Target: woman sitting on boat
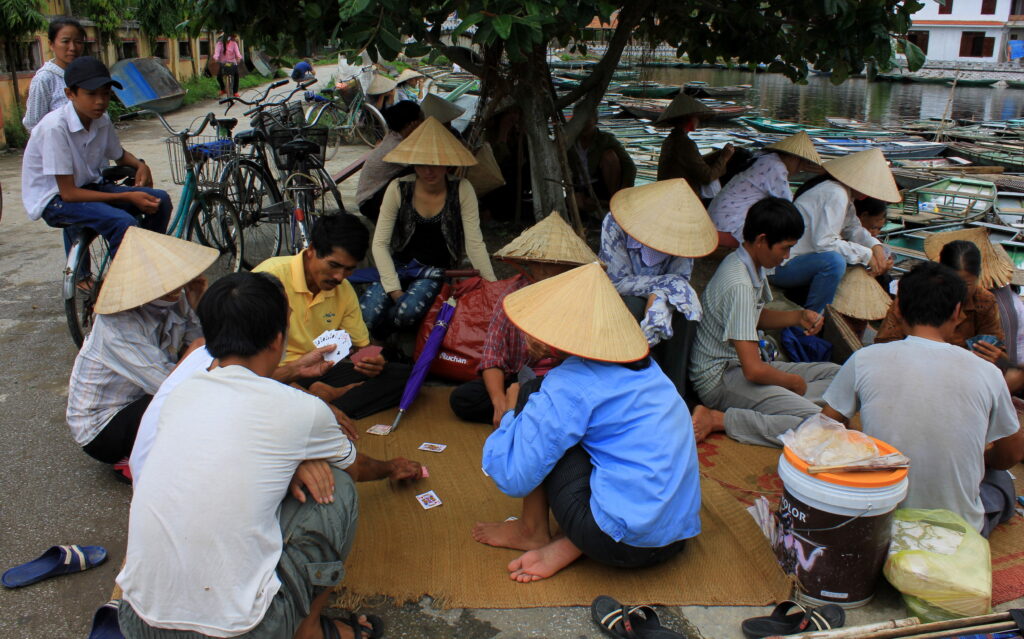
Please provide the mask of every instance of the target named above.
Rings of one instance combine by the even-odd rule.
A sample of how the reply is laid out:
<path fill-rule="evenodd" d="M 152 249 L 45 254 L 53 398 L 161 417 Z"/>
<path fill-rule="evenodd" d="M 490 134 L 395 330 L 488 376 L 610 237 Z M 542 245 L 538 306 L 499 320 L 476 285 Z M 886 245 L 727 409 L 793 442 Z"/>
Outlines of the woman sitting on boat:
<path fill-rule="evenodd" d="M 83 54 L 86 36 L 86 32 L 79 22 L 71 18 L 61 17 L 55 19 L 49 24 L 48 35 L 49 45 L 55 56 L 46 62 L 33 76 L 29 89 L 25 113 L 22 122 L 29 133 L 44 116 L 68 103 L 68 99 L 65 94 L 64 70 L 70 62 Z"/>
<path fill-rule="evenodd" d="M 748 168 L 731 179 L 714 198 L 708 208 L 708 212 L 719 233 L 719 242 L 721 246 L 737 248 L 742 240 L 742 231 L 748 210 L 755 203 L 767 197 L 778 197 L 792 201 L 792 194 L 789 184 L 789 176 L 808 171 L 819 172 L 822 161 L 808 135 L 802 131 L 765 147 L 768 152 L 756 158 Z"/>
<path fill-rule="evenodd" d="M 663 143 L 659 159 L 657 177 L 658 181 L 676 178 L 685 178 L 693 190 L 706 205 L 721 189 L 719 179 L 725 174 L 728 163 L 734 152 L 733 144 L 727 144 L 722 149 L 703 156 L 688 134 L 697 129 L 702 119 L 713 116 L 714 112 L 699 101 L 680 92 L 654 124 L 659 127 L 671 127 L 672 131 Z"/>
<path fill-rule="evenodd" d="M 360 302 L 365 323 L 374 334 L 382 337 L 395 330 L 411 328 L 422 318 L 440 289 L 441 283 L 433 279 L 416 279 L 402 287 L 395 264 L 405 265 L 414 260 L 423 265 L 447 269 L 455 267 L 465 254 L 484 279 L 494 281 L 495 277 L 480 230 L 477 199 L 470 182 L 447 174 L 450 166 L 475 166 L 477 159 L 439 122 L 431 116 L 384 158 L 386 162 L 413 165 L 415 173 L 392 181 L 385 192 L 372 242 L 373 257 L 380 274 L 380 281 L 373 284 L 363 293 Z"/>
<path fill-rule="evenodd" d="M 785 289 L 809 287 L 804 307 L 823 314 L 825 306 L 831 303 L 848 265 L 863 265 L 876 277 L 885 274 L 889 267 L 889 259 L 882 244 L 867 231 L 856 216 L 853 200 L 865 197 L 873 197 L 886 202 L 900 202 L 899 190 L 880 150 L 871 149 L 826 162 L 823 166 L 826 174 L 811 180 L 799 188 L 794 201 L 804 220 L 805 232 L 791 251 L 791 258 L 776 269 L 770 280 L 773 285 Z"/>
<path fill-rule="evenodd" d="M 693 258 L 709 254 L 717 246 L 717 235 L 700 201 L 684 179 L 677 178 L 622 190 L 612 198 L 610 209 L 602 225 L 600 257 L 606 264 L 609 277 L 633 314 L 641 319 L 640 325 L 656 360 L 682 396 L 686 378 L 689 344 L 684 333 L 686 321 L 700 321 L 702 313 L 699 297 L 689 282 L 693 267 Z"/>
<path fill-rule="evenodd" d="M 1005 339 L 995 295 L 978 284 L 983 273 L 981 252 L 974 242 L 963 240 L 953 240 L 941 246 L 938 258 L 940 263 L 955 270 L 968 286 L 967 298 L 960 311 L 960 320 L 949 343 L 967 348 L 967 340 L 978 335 L 990 335 L 1001 341 Z M 897 305 L 893 303 L 875 338 L 875 344 L 902 340 L 907 336 Z M 982 358 L 995 363 L 1005 352 L 982 341 L 975 344 L 972 350 Z M 929 247 L 933 253 L 937 245 Z"/>

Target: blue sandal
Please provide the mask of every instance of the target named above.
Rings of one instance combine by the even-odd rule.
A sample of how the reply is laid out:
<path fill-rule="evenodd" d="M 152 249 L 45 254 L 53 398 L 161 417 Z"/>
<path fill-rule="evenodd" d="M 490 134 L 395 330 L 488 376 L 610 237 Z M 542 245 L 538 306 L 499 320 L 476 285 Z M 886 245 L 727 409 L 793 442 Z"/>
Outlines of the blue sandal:
<path fill-rule="evenodd" d="M 5 587 L 12 588 L 26 586 L 53 577 L 87 570 L 103 563 L 107 558 L 107 551 L 101 546 L 61 545 L 52 547 L 37 559 L 10 569 L 3 574 L 0 580 Z"/>
<path fill-rule="evenodd" d="M 96 611 L 90 633 L 87 639 L 125 639 L 119 628 L 118 613 L 120 602 L 116 600 L 112 600 L 103 605 Z"/>

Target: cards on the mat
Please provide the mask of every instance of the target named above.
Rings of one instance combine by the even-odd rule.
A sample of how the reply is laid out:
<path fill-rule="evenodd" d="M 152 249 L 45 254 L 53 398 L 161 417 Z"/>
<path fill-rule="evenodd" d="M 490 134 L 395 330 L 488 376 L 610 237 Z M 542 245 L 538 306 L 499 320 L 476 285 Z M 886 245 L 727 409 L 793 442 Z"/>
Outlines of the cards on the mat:
<path fill-rule="evenodd" d="M 433 490 L 416 496 L 416 498 L 420 504 L 425 509 L 430 509 L 442 505 L 442 502 Z"/>
<path fill-rule="evenodd" d="M 428 469 L 426 466 L 421 466 L 421 477 L 424 478 L 429 478 L 430 476 Z"/>
<path fill-rule="evenodd" d="M 378 435 L 389 435 L 392 429 L 392 426 L 387 424 L 376 424 L 367 429 L 367 433 Z"/>
<path fill-rule="evenodd" d="M 347 357 L 352 347 L 352 341 L 350 335 L 344 330 L 338 329 L 326 330 L 313 340 L 314 345 L 318 348 L 332 344 L 336 345 L 334 350 L 324 354 L 324 360 L 336 363 Z"/>
<path fill-rule="evenodd" d="M 439 453 L 444 451 L 448 446 L 444 444 L 433 443 L 429 442 L 424 442 L 417 448 L 420 450 L 431 452 Z"/>

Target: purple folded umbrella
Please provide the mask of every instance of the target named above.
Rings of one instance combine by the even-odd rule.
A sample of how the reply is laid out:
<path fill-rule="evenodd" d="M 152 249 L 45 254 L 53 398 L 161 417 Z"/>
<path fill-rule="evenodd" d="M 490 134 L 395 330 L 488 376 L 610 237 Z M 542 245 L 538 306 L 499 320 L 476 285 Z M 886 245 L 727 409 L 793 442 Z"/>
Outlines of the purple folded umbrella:
<path fill-rule="evenodd" d="M 456 300 L 450 297 L 440 308 L 434 324 L 419 356 L 414 365 L 400 400 L 398 413 L 392 425 L 392 431 L 396 429 L 402 417 L 417 396 L 429 369 L 437 355 L 456 309 Z"/>

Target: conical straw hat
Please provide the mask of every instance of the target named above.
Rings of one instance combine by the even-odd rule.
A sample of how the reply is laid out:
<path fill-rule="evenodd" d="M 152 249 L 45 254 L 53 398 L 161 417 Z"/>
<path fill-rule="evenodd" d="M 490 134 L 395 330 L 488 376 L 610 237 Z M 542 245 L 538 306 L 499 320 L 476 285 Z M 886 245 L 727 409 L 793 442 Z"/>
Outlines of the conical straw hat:
<path fill-rule="evenodd" d="M 878 320 L 885 318 L 892 300 L 875 278 L 871 276 L 864 267 L 858 265 L 848 268 L 838 287 L 832 306 L 838 312 L 851 318 L 866 320 Z"/>
<path fill-rule="evenodd" d="M 899 191 L 882 151 L 878 149 L 869 149 L 824 162 L 823 167 L 826 172 L 848 187 L 862 194 L 887 202 L 899 202 L 901 198 Z"/>
<path fill-rule="evenodd" d="M 706 210 L 685 179 L 675 178 L 617 191 L 610 202 L 611 215 L 627 234 L 642 244 L 666 254 L 685 257 L 702 257 L 714 251 L 718 244 L 718 234 Z"/>
<path fill-rule="evenodd" d="M 464 108 L 434 94 L 430 93 L 424 98 L 420 104 L 422 110 L 425 118 L 433 117 L 438 120 L 443 124 L 447 124 L 459 117 L 465 112 Z"/>
<path fill-rule="evenodd" d="M 972 242 L 978 247 L 981 254 L 981 274 L 979 278 L 979 285 L 986 289 L 999 288 L 1011 282 L 1015 273 L 1015 266 L 1003 247 L 992 243 L 986 229 L 981 227 L 930 234 L 924 241 L 924 250 L 927 257 L 933 261 L 938 261 L 943 247 L 950 242 L 957 240 L 964 240 Z"/>
<path fill-rule="evenodd" d="M 800 130 L 799 132 L 767 146 L 764 149 L 784 152 L 804 159 L 819 165 L 823 163 L 822 159 L 816 150 L 812 141 L 806 132 Z"/>
<path fill-rule="evenodd" d="M 514 292 L 504 298 L 503 307 L 511 322 L 530 336 L 561 351 L 588 359 L 610 362 L 631 362 L 644 358 L 650 351 L 642 331 L 600 265 L 595 262 L 536 283 Z"/>
<path fill-rule="evenodd" d="M 666 109 L 655 122 L 655 126 L 666 126 L 670 125 L 672 120 L 679 118 L 693 116 L 704 118 L 709 117 L 714 115 L 714 111 L 698 100 L 690 96 L 680 92 L 672 101 Z"/>
<path fill-rule="evenodd" d="M 478 164 L 465 170 L 465 176 L 473 187 L 479 198 L 506 184 L 505 180 L 489 142 L 484 142 L 474 156 L 477 160 Z"/>
<path fill-rule="evenodd" d="M 387 93 L 396 88 L 397 84 L 394 80 L 378 74 L 373 79 L 367 91 L 367 95 L 378 95 Z"/>
<path fill-rule="evenodd" d="M 424 77 L 423 74 L 410 68 L 407 68 L 400 73 L 395 80 L 396 84 L 401 84 L 409 80 L 416 78 Z"/>
<path fill-rule="evenodd" d="M 446 166 L 472 166 L 478 163 L 474 155 L 436 119 L 430 116 L 404 140 L 384 157 L 384 161 L 399 164 Z"/>
<path fill-rule="evenodd" d="M 579 265 L 598 261 L 598 258 L 584 241 L 572 229 L 556 210 L 533 226 L 527 229 L 516 238 L 493 255 L 499 259 Z"/>
<path fill-rule="evenodd" d="M 216 249 L 135 227 L 129 227 L 125 233 L 118 251 L 102 284 L 94 312 L 100 314 L 111 314 L 134 308 L 155 300 L 181 287 L 204 272 L 220 256 Z"/>

